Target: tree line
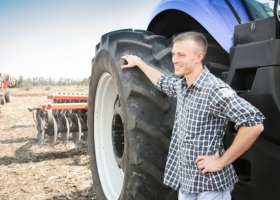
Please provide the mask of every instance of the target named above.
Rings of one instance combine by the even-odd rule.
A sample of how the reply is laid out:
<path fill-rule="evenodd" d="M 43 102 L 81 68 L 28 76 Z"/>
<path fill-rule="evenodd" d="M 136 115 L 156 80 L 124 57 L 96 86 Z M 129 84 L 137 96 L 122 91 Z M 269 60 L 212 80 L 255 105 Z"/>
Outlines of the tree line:
<path fill-rule="evenodd" d="M 25 88 L 30 88 L 34 86 L 70 86 L 74 85 L 83 86 L 87 86 L 89 83 L 89 78 L 84 78 L 79 80 L 68 78 L 62 77 L 56 80 L 52 78 L 48 77 L 35 77 L 29 78 L 31 77 L 25 78 L 22 76 L 20 76 L 16 81 L 16 83 L 14 87 L 18 88 L 27 87 Z"/>

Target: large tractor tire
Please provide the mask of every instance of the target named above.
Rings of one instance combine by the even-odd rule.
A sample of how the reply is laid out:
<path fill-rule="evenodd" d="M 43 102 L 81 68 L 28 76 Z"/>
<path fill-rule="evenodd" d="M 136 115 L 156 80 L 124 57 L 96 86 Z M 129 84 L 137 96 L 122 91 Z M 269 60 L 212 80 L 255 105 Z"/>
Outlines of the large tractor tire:
<path fill-rule="evenodd" d="M 89 90 L 88 107 L 88 129 L 90 161 L 94 188 L 97 200 L 148 200 L 152 199 L 157 200 L 168 200 L 177 199 L 177 192 L 163 185 L 163 176 L 172 129 L 174 119 L 175 101 L 159 91 L 155 87 L 139 69 L 135 68 L 123 70 L 119 67 L 125 63 L 120 57 L 125 54 L 135 54 L 142 58 L 148 63 L 167 73 L 173 73 L 173 66 L 171 62 L 170 43 L 164 37 L 156 36 L 149 32 L 137 30 L 120 30 L 103 35 L 100 43 L 96 48 L 96 55 L 92 64 L 92 71 Z"/>

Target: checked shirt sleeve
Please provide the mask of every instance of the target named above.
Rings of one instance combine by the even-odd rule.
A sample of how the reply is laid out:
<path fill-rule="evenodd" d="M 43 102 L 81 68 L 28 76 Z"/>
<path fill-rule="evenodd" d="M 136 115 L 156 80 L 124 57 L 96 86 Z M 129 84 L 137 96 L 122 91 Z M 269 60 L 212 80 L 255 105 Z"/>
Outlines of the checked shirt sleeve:
<path fill-rule="evenodd" d="M 250 127 L 248 126 L 254 126 L 262 123 L 265 119 L 264 115 L 255 107 L 248 102 L 244 99 L 238 96 L 235 91 L 234 91 L 230 88 L 224 87 L 222 88 L 218 88 L 212 92 L 211 96 L 212 102 L 211 109 L 214 115 L 225 118 L 227 118 L 231 121 L 235 123 L 235 128 L 237 131 L 240 126 Z"/>
<path fill-rule="evenodd" d="M 177 92 L 176 87 L 178 84 L 178 80 L 180 80 L 171 76 L 163 75 L 162 75 L 160 79 L 158 80 L 157 84 L 157 88 L 161 91 L 165 93 L 169 96 L 171 97 L 175 97 L 177 96 Z"/>

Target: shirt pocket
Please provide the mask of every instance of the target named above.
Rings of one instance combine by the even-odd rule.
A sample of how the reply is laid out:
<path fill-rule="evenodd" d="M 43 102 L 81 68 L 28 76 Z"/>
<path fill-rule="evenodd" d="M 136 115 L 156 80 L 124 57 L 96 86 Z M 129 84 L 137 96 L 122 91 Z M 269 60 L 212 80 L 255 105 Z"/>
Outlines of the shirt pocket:
<path fill-rule="evenodd" d="M 188 131 L 192 133 L 198 133 L 202 132 L 208 122 L 209 122 L 210 118 L 210 112 L 207 108 L 197 107 L 191 107 L 187 106 L 186 108 L 185 106 L 185 114 L 184 112 L 185 119 L 187 122 L 186 132 L 187 131 Z"/>

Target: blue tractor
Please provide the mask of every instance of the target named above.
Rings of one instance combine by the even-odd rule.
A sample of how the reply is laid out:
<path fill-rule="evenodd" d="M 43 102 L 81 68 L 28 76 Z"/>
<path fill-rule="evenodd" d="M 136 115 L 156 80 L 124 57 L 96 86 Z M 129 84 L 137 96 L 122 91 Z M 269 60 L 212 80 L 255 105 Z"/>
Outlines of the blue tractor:
<path fill-rule="evenodd" d="M 121 71 L 120 67 L 125 62 L 120 58 L 125 54 L 134 54 L 139 56 L 149 64 L 166 73 L 173 74 L 173 66 L 171 59 L 172 38 L 179 33 L 189 31 L 198 31 L 205 35 L 209 43 L 208 53 L 204 62 L 211 72 L 229 84 L 238 94 L 261 110 L 266 117 L 265 130 L 257 141 L 247 152 L 234 162 L 235 169 L 240 179 L 232 194 L 233 199 L 240 200 L 270 200 L 280 199 L 280 131 L 280 21 L 278 15 L 278 0 L 161 0 L 153 11 L 147 30 L 135 30 L 129 29 L 113 31 L 103 35 L 99 44 L 96 45 L 96 54 L 92 62 L 92 71 L 89 90 L 88 105 L 88 124 L 89 150 L 94 189 L 98 200 L 106 199 L 111 200 L 168 200 L 177 199 L 177 192 L 163 185 L 163 175 L 173 124 L 176 101 L 158 91 L 140 70 L 136 68 Z M 224 144 L 227 148 L 232 142 L 237 132 L 229 122 L 225 136 Z"/>

